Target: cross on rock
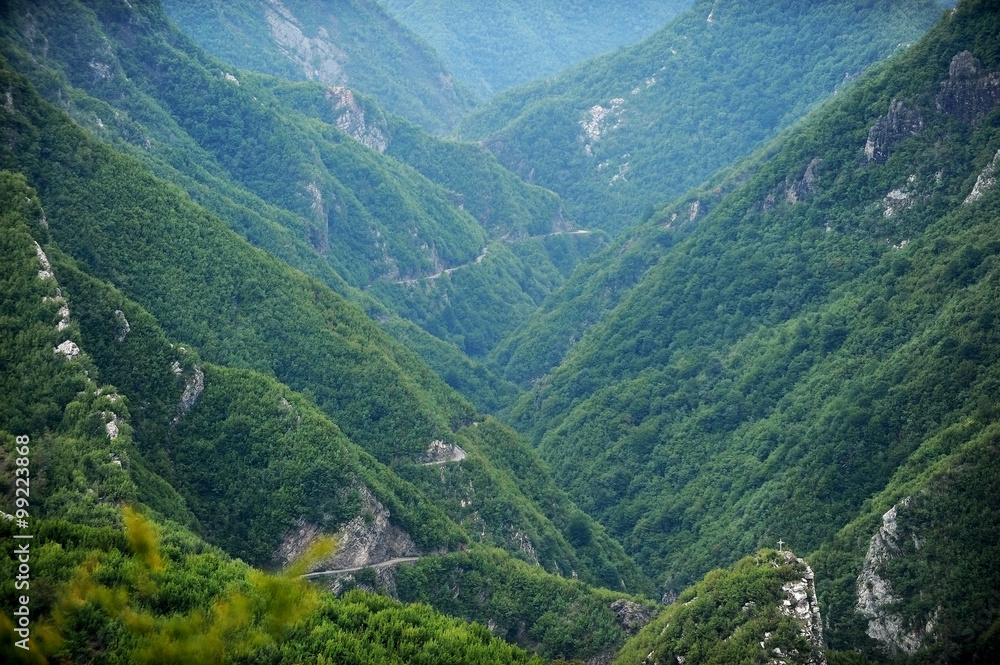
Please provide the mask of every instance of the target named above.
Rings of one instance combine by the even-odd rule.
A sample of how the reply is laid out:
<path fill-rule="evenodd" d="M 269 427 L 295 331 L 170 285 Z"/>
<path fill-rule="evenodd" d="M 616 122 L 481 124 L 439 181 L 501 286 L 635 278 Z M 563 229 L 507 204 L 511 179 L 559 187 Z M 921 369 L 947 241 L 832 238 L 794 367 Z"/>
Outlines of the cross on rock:
<path fill-rule="evenodd" d="M 778 552 L 781 553 L 783 544 L 785 544 L 783 540 L 779 539 L 778 544 Z"/>

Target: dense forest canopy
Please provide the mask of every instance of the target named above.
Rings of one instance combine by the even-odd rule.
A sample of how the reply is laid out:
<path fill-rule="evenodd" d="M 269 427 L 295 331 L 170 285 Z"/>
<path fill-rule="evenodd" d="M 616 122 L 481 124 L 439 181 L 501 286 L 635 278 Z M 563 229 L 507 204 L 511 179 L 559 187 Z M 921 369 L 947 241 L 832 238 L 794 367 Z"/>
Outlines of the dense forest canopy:
<path fill-rule="evenodd" d="M 1000 536 L 999 272 L 1000 12 L 991 0 L 875 2 L 511 3 L 290 0 L 191 3 L 153 0 L 13 1 L 0 4 L 0 515 L 0 652 L 3 662 L 188 663 L 870 663 L 992 662 L 1000 651 Z"/>

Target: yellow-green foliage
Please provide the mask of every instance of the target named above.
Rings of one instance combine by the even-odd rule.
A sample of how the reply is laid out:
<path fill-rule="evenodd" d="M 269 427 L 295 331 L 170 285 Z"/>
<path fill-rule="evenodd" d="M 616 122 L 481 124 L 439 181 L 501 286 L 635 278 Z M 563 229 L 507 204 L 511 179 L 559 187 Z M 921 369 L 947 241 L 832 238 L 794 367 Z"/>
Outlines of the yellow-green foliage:
<path fill-rule="evenodd" d="M 289 665 L 306 662 L 357 663 L 542 663 L 538 659 L 492 636 L 485 628 L 444 616 L 425 605 L 410 605 L 355 590 L 341 599 L 322 592 L 297 575 L 310 563 L 302 560 L 281 574 L 267 574 L 213 553 L 194 554 L 171 536 L 169 544 L 160 544 L 162 529 L 135 508 L 125 514 L 126 532 L 78 527 L 65 523 L 39 522 L 32 545 L 32 651 L 12 650 L 10 619 L 0 614 L 0 651 L 5 663 L 98 662 L 110 665 L 155 665 L 266 662 Z M 12 561 L 0 559 L 3 607 L 9 606 L 14 596 Z M 334 544 L 327 539 L 308 550 L 305 559 L 328 556 Z M 0 521 L 0 535 L 7 539 L 13 528 Z"/>

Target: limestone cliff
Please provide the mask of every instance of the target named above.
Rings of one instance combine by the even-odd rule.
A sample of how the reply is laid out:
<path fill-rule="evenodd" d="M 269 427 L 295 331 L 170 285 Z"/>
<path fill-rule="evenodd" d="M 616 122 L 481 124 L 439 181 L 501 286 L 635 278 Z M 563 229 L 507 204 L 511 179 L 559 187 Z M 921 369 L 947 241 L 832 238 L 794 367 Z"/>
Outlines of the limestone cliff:
<path fill-rule="evenodd" d="M 867 634 L 882 645 L 890 656 L 914 654 L 933 631 L 933 619 L 923 626 L 906 628 L 902 615 L 893 609 L 893 604 L 899 600 L 883 570 L 884 564 L 903 555 L 902 541 L 906 536 L 898 525 L 899 511 L 907 510 L 913 499 L 908 497 L 887 511 L 882 518 L 882 524 L 871 539 L 862 570 L 857 580 L 857 610 L 868 619 Z M 910 533 L 915 545 L 919 547 L 918 534 Z"/>
<path fill-rule="evenodd" d="M 333 555 L 310 566 L 313 571 L 346 569 L 373 565 L 396 558 L 419 555 L 420 551 L 408 533 L 390 521 L 390 513 L 366 487 L 362 486 L 358 490 L 361 500 L 361 508 L 358 515 L 340 527 L 336 533 L 337 547 Z M 315 524 L 300 522 L 296 527 L 290 530 L 276 553 L 276 559 L 286 564 L 297 558 L 318 538 L 324 534 L 322 528 Z"/>
<path fill-rule="evenodd" d="M 924 118 L 918 109 L 901 100 L 893 100 L 886 115 L 879 118 L 870 128 L 864 149 L 867 161 L 881 164 L 885 163 L 891 155 L 895 146 L 904 139 L 920 133 L 924 128 Z"/>
<path fill-rule="evenodd" d="M 949 79 L 941 83 L 936 103 L 938 109 L 971 125 L 984 116 L 1000 102 L 1000 71 L 983 75 L 981 62 L 966 50 L 954 55 L 949 68 Z"/>

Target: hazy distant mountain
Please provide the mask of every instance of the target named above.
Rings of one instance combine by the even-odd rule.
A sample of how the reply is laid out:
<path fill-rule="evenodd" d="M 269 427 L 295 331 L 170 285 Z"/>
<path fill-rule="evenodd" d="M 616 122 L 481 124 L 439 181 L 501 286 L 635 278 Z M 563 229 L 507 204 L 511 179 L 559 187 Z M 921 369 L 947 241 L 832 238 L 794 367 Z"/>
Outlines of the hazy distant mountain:
<path fill-rule="evenodd" d="M 616 233 L 634 223 L 651 206 L 661 206 L 791 125 L 816 103 L 834 94 L 874 63 L 919 38 L 942 12 L 932 0 L 879 1 L 860 4 L 838 0 L 804 3 L 698 0 L 692 8 L 639 44 L 585 62 L 550 79 L 536 81 L 498 95 L 466 117 L 458 131 L 462 137 L 483 142 L 505 165 L 529 181 L 552 189 L 564 199 L 568 214 L 581 225 Z"/>
<path fill-rule="evenodd" d="M 467 87 L 457 81 L 432 48 L 396 21 L 375 0 L 236 0 L 167 0 L 162 4 L 170 19 L 205 50 L 238 67 L 270 74 L 291 80 L 311 80 L 334 86 L 345 86 L 377 97 L 385 109 L 410 119 L 431 132 L 442 132 L 451 128 L 474 105 L 473 96 Z"/>
<path fill-rule="evenodd" d="M 430 42 L 461 81 L 471 86 L 480 97 L 486 98 L 507 88 L 556 73 L 587 58 L 638 42 L 692 4 L 692 0 L 615 0 L 611 2 L 532 1 L 477 2 L 473 0 L 384 0 L 383 5 L 401 21 Z"/>

